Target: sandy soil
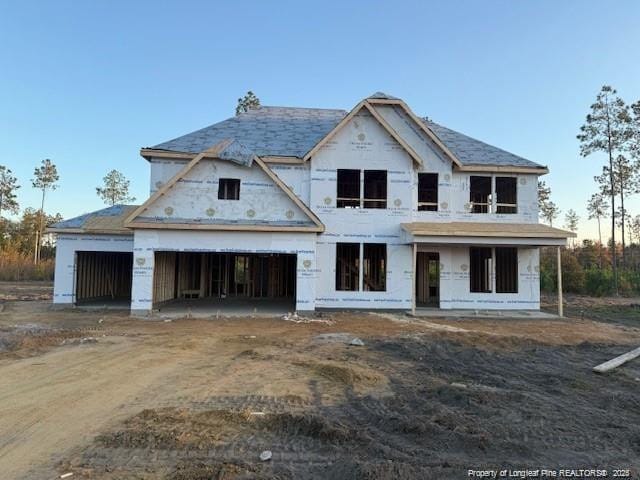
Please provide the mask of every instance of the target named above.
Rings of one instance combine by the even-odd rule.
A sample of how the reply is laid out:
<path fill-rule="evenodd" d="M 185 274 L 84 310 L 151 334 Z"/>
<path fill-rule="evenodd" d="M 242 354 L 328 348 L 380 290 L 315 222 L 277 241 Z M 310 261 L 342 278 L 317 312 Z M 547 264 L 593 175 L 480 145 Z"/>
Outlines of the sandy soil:
<path fill-rule="evenodd" d="M 331 323 L 295 324 L 278 319 L 175 320 L 171 322 L 134 320 L 117 313 L 66 311 L 52 311 L 46 301 L 38 300 L 42 286 L 36 286 L 30 298 L 28 287 L 19 289 L 22 300 L 5 301 L 0 323 L 0 478 L 40 480 L 73 471 L 73 479 L 149 479 L 332 478 L 337 479 L 466 478 L 466 469 L 483 467 L 598 466 L 637 468 L 640 463 L 640 362 L 632 362 L 605 376 L 592 374 L 591 367 L 640 344 L 640 324 L 592 322 L 588 318 L 550 321 L 468 320 L 455 322 L 390 315 L 331 314 Z M 272 460 L 261 463 L 259 453 L 271 449 Z M 363 339 L 365 347 L 348 346 L 353 336 Z"/>

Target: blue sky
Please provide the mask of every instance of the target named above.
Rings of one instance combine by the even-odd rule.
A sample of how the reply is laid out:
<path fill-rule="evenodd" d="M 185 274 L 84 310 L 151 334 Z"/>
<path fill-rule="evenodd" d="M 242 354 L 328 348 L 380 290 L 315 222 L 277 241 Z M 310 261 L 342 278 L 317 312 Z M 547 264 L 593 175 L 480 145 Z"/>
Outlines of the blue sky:
<path fill-rule="evenodd" d="M 266 105 L 310 106 L 350 109 L 362 98 L 379 90 L 401 97 L 418 113 L 457 130 L 549 166 L 551 173 L 545 177 L 562 211 L 573 208 L 582 216 L 581 235 L 595 235 L 595 222 L 586 222 L 585 202 L 596 189 L 592 176 L 600 172 L 604 158 L 580 158 L 575 136 L 601 84 L 612 84 L 629 103 L 640 98 L 640 2 L 636 1 L 416 1 L 231 2 L 189 1 L 0 1 L 0 163 L 12 169 L 22 185 L 18 195 L 22 207 L 38 206 L 38 194 L 29 186 L 34 167 L 45 157 L 57 163 L 61 178 L 59 189 L 49 196 L 47 210 L 69 217 L 103 206 L 95 191 L 105 173 L 114 167 L 130 178 L 134 195 L 142 202 L 148 190 L 148 166 L 138 150 L 232 116 L 237 98 L 252 88 Z M 639 194 L 629 203 L 632 214 L 640 214 Z"/>

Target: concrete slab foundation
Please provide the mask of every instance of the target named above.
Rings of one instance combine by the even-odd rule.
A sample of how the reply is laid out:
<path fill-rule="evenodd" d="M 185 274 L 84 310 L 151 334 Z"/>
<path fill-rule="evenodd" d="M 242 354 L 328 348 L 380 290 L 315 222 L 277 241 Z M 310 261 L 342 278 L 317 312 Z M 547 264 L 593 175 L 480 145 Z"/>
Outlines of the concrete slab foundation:
<path fill-rule="evenodd" d="M 223 299 L 215 298 L 202 298 L 204 299 L 181 300 L 170 301 L 153 312 L 152 316 L 163 318 L 182 318 L 186 317 L 195 318 L 240 317 L 248 317 L 253 316 L 268 317 L 281 316 L 295 311 L 295 300 L 269 299 L 227 298 Z"/>

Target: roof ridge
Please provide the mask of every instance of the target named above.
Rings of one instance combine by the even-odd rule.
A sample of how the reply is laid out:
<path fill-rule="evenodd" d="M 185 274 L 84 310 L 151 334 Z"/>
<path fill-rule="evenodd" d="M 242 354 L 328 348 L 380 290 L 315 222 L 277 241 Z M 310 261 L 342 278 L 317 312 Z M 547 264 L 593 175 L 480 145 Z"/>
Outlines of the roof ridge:
<path fill-rule="evenodd" d="M 273 105 L 261 105 L 255 108 L 251 108 L 244 112 L 238 114 L 242 115 L 250 113 L 253 111 L 258 111 L 262 109 L 286 109 L 295 110 L 293 109 L 302 110 L 317 110 L 321 111 L 342 112 L 347 112 L 347 110 L 338 108 L 311 107 L 293 106 Z"/>

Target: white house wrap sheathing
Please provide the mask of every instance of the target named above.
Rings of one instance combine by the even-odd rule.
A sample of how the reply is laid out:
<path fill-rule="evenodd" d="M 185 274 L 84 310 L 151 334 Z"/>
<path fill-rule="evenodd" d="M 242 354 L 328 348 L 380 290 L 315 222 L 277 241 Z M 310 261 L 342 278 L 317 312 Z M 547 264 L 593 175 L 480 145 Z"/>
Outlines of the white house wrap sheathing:
<path fill-rule="evenodd" d="M 290 224 L 312 225 L 311 220 L 264 171 L 255 164 L 251 167 L 241 166 L 227 161 L 215 160 L 202 160 L 196 165 L 165 194 L 159 198 L 136 218 L 165 222 L 184 221 L 203 223 L 250 223 L 254 224 L 274 222 L 282 222 Z M 228 178 L 240 179 L 240 200 L 222 200 L 218 198 L 219 179 Z M 166 171 L 172 172 L 173 168 Z"/>
<path fill-rule="evenodd" d="M 76 252 L 81 251 L 108 252 L 133 252 L 134 236 L 118 235 L 58 234 L 56 244 L 55 281 L 54 285 L 53 304 L 75 304 L 75 281 L 76 267 L 75 262 Z"/>
<path fill-rule="evenodd" d="M 361 111 L 311 159 L 311 207 L 327 228 L 318 238 L 317 251 L 323 268 L 318 277 L 316 306 L 331 308 L 358 308 L 409 309 L 412 304 L 412 248 L 399 224 L 415 221 L 479 221 L 479 216 L 468 212 L 465 206 L 469 199 L 469 173 L 453 172 L 452 163 L 433 147 L 431 142 L 424 137 L 422 143 L 414 139 L 412 146 L 423 159 L 423 165 L 417 167 L 409 155 L 370 114 Z M 474 244 L 472 239 L 459 239 L 467 244 L 459 247 L 433 246 L 419 246 L 420 250 L 440 253 L 440 308 L 493 308 L 498 309 L 539 308 L 538 248 L 522 248 L 518 250 L 519 277 L 518 294 L 470 293 L 468 246 Z M 336 246 L 338 242 L 369 243 L 387 243 L 386 291 L 335 291 Z M 338 168 L 353 169 L 387 170 L 387 209 L 336 209 L 337 173 Z M 518 214 L 482 214 L 482 221 L 495 222 L 530 222 L 537 217 L 537 182 L 534 174 L 518 174 Z M 438 212 L 416 211 L 418 175 L 420 171 L 439 173 Z M 419 131 L 413 135 L 425 135 Z"/>
<path fill-rule="evenodd" d="M 315 309 L 315 289 L 318 272 L 317 268 L 315 238 L 315 233 L 294 233 L 197 231 L 149 230 L 136 230 L 133 249 L 134 255 L 133 266 L 132 311 L 147 312 L 152 309 L 154 251 L 240 253 L 280 253 L 297 255 L 296 282 L 296 310 L 306 311 Z"/>
<path fill-rule="evenodd" d="M 418 251 L 438 252 L 440 259 L 440 309 L 504 309 L 508 310 L 523 309 L 539 309 L 540 305 L 539 282 L 539 248 L 518 248 L 518 293 L 476 293 L 470 292 L 469 262 L 469 253 L 468 246 L 449 247 L 445 246 L 419 246 Z M 495 278 L 495 271 L 491 274 L 492 283 Z"/>
<path fill-rule="evenodd" d="M 54 303 L 73 303 L 75 251 L 133 251 L 132 310 L 147 312 L 152 309 L 154 251 L 297 254 L 296 309 L 306 311 L 318 308 L 411 309 L 414 301 L 414 251 L 439 253 L 439 308 L 539 309 L 539 245 L 564 245 L 565 238 L 552 232 L 543 239 L 510 234 L 505 224 L 538 224 L 537 177 L 547 169 L 532 162 L 453 131 L 428 120 L 423 121 L 452 154 L 442 150 L 401 104 L 367 103 L 320 147 L 316 145 L 348 114 L 339 110 L 262 107 L 154 147 L 150 155 L 150 193 L 163 192 L 143 207 L 132 224 L 136 232 L 133 236 L 59 234 Z M 501 247 L 518 247 L 517 293 L 470 293 L 470 246 Z M 337 169 L 386 170 L 387 182 L 386 209 L 337 208 Z M 489 176 L 495 190 L 495 177 L 506 176 L 516 178 L 517 212 L 512 214 L 471 213 L 470 188 L 472 175 Z M 360 244 L 359 291 L 336 291 L 336 246 L 339 242 Z M 363 243 L 386 244 L 385 291 L 363 291 Z M 160 158 L 167 152 L 197 154 L 229 139 L 234 142 L 218 153 L 223 159 L 202 158 L 173 186 L 161 188 L 189 164 L 189 159 Z M 418 211 L 419 173 L 438 173 L 437 211 Z M 485 223 L 495 228 L 496 235 L 481 236 L 460 228 L 448 236 L 435 234 L 434 222 Z M 268 167 L 323 222 L 324 233 L 311 233 L 323 227 L 280 187 L 261 165 L 284 156 L 282 163 L 268 163 Z M 239 200 L 218 199 L 219 178 L 241 179 Z M 373 98 L 392 101 L 393 97 L 377 94 Z M 311 159 L 305 163 L 299 163 L 311 151 Z M 424 224 L 418 233 L 409 227 Z M 361 194 L 365 191 L 361 174 Z M 454 165 L 453 157 L 463 165 Z"/>

